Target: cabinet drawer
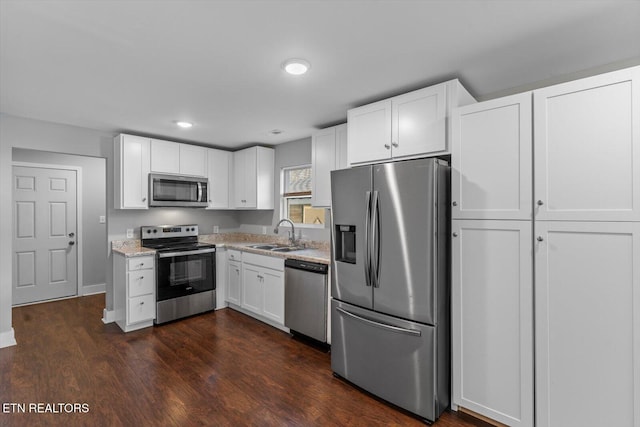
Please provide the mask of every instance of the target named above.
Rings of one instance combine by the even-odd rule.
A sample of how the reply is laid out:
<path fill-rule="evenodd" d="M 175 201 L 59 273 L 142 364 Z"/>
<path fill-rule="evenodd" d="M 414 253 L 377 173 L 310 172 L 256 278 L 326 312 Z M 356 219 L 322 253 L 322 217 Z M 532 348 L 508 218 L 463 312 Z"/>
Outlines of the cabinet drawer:
<path fill-rule="evenodd" d="M 130 271 L 146 269 L 150 269 L 154 267 L 154 256 L 144 256 L 142 257 L 133 257 L 127 259 L 127 270 Z"/>
<path fill-rule="evenodd" d="M 227 256 L 228 260 L 237 261 L 241 261 L 242 259 L 242 252 L 237 250 L 229 249 L 227 252 Z"/>
<path fill-rule="evenodd" d="M 243 263 L 247 263 L 255 265 L 280 271 L 284 271 L 284 259 L 265 255 L 260 255 L 247 252 L 243 254 Z"/>
<path fill-rule="evenodd" d="M 131 298 L 128 301 L 128 323 L 131 324 L 154 319 L 155 317 L 155 298 L 153 294 L 149 294 Z"/>
<path fill-rule="evenodd" d="M 131 297 L 147 294 L 153 293 L 155 286 L 154 274 L 152 270 L 144 270 L 140 271 L 134 271 L 128 273 L 128 278 L 129 292 L 128 296 Z"/>

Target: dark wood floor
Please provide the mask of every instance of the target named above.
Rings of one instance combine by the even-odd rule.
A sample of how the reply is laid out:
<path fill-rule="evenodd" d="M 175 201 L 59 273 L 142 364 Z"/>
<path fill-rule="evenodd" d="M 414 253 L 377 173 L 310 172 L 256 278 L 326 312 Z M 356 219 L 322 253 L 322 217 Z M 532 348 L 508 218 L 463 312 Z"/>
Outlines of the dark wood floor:
<path fill-rule="evenodd" d="M 13 321 L 18 346 L 0 349 L 0 425 L 21 426 L 81 425 L 92 426 L 239 426 L 248 425 L 271 426 L 410 426 L 424 424 L 331 376 L 330 355 L 240 313 L 227 309 L 186 319 L 166 325 L 125 334 L 114 324 L 105 325 L 100 321 L 104 300 L 103 294 L 12 309 Z M 30 404 L 88 404 L 87 413 L 65 413 L 65 407 L 48 407 L 60 413 L 19 413 L 17 407 L 7 407 L 7 403 Z M 447 412 L 435 425 L 439 427 L 487 426 L 466 415 Z"/>

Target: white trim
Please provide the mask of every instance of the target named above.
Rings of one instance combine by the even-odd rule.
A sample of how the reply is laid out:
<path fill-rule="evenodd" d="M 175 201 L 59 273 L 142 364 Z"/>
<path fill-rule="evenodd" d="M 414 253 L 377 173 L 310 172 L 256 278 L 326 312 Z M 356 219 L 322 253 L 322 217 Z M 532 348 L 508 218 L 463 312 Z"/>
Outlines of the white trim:
<path fill-rule="evenodd" d="M 301 164 L 303 165 L 283 166 L 280 170 L 280 180 L 279 203 L 280 208 L 279 217 L 280 219 L 290 219 L 286 216 L 286 199 L 284 195 L 284 187 L 285 185 L 284 180 L 286 171 L 297 169 L 312 168 L 313 164 Z M 327 224 L 314 224 L 294 223 L 295 228 L 306 229 L 324 229 L 328 228 Z M 312 201 L 312 194 L 308 196 L 293 196 L 288 198 L 310 198 Z M 325 209 L 325 222 L 326 220 L 326 208 L 318 207 L 317 208 Z"/>
<path fill-rule="evenodd" d="M 14 329 L 12 328 L 8 331 L 0 333 L 0 348 L 3 348 L 17 345 L 17 343 L 15 339 Z"/>
<path fill-rule="evenodd" d="M 104 324 L 107 324 L 115 322 L 116 318 L 116 314 L 115 310 L 109 310 L 105 309 L 103 309 L 103 318 L 101 319 Z"/>
<path fill-rule="evenodd" d="M 77 279 L 76 293 L 75 296 L 80 296 L 80 285 L 83 281 L 83 252 L 82 243 L 83 239 L 82 216 L 83 209 L 82 208 L 82 166 L 75 166 L 51 164 L 47 164 L 28 162 L 13 161 L 11 166 L 26 167 L 44 169 L 48 169 L 71 170 L 76 172 L 76 245 Z M 13 196 L 13 187 L 12 189 L 12 198 Z M 12 224 L 12 233 L 13 231 L 13 222 Z M 13 283 L 11 288 L 13 292 Z"/>

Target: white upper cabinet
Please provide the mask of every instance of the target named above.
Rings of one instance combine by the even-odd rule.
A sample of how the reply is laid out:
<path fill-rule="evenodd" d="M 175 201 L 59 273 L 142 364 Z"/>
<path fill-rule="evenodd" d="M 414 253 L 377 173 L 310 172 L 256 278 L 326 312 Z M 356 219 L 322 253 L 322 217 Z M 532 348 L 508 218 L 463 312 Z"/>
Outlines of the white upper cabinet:
<path fill-rule="evenodd" d="M 428 155 L 443 154 L 448 152 L 448 137 L 447 120 L 453 107 L 476 102 L 456 79 L 447 82 L 349 110 L 347 114 L 348 122 L 348 163 L 352 165 L 418 157 Z"/>
<path fill-rule="evenodd" d="M 207 148 L 199 146 L 187 144 L 179 144 L 180 148 L 179 158 L 180 168 L 180 174 L 207 177 L 207 165 L 208 161 Z"/>
<path fill-rule="evenodd" d="M 596 426 L 638 427 L 640 422 L 640 222 L 538 221 L 536 225 L 535 299 L 536 407 L 536 426 L 541 427 Z"/>
<path fill-rule="evenodd" d="M 207 176 L 207 149 L 204 147 L 162 140 L 151 139 L 151 171 L 157 173 L 179 174 L 197 176 Z"/>
<path fill-rule="evenodd" d="M 114 207 L 117 209 L 148 209 L 148 176 L 150 169 L 150 139 L 137 136 L 121 134 L 114 138 Z"/>
<path fill-rule="evenodd" d="M 215 149 L 208 149 L 206 154 L 208 163 L 207 168 L 209 184 L 208 191 L 209 198 L 208 209 L 229 209 L 229 175 L 231 171 L 232 153 L 227 151 Z"/>
<path fill-rule="evenodd" d="M 340 125 L 321 130 L 312 135 L 312 205 L 318 207 L 329 207 L 331 203 L 330 182 L 330 172 L 333 170 L 346 168 L 347 132 L 347 124 Z"/>
<path fill-rule="evenodd" d="M 161 173 L 180 174 L 180 144 L 175 142 L 153 139 L 151 139 L 151 172 Z"/>
<path fill-rule="evenodd" d="M 452 220 L 452 379 L 453 403 L 511 426 L 532 427 L 534 418 L 533 311 L 532 238 L 531 221 L 469 220 Z"/>
<path fill-rule="evenodd" d="M 454 109 L 452 116 L 452 217 L 458 219 L 511 219 L 532 220 L 532 92 L 525 93 L 470 105 Z"/>
<path fill-rule="evenodd" d="M 271 148 L 254 146 L 233 153 L 233 182 L 231 186 L 233 189 L 232 193 L 233 207 L 237 209 L 274 209 L 274 150 Z"/>
<path fill-rule="evenodd" d="M 640 66 L 579 80 L 534 91 L 535 177 L 536 220 L 567 220 L 640 221 Z"/>

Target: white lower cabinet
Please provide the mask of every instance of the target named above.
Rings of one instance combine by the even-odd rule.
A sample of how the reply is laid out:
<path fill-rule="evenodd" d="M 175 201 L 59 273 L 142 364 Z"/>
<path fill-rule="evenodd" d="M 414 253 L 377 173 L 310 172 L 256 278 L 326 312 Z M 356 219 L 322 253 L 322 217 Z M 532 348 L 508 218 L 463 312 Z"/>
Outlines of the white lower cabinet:
<path fill-rule="evenodd" d="M 227 282 L 228 284 L 227 251 L 225 247 L 218 246 L 216 252 L 216 305 L 215 310 L 227 307 Z"/>
<path fill-rule="evenodd" d="M 227 252 L 227 262 L 226 269 L 227 267 L 226 298 L 227 302 L 240 306 L 241 302 L 242 278 L 242 254 L 240 251 L 229 249 Z"/>
<path fill-rule="evenodd" d="M 156 315 L 155 286 L 155 256 L 126 257 L 122 254 L 114 253 L 113 270 L 114 296 L 114 308 L 117 324 L 124 332 L 128 332 L 146 327 L 152 326 Z"/>
<path fill-rule="evenodd" d="M 284 260 L 280 258 L 258 255 L 251 253 L 243 253 L 242 270 L 242 302 L 241 307 L 256 314 L 264 317 L 279 325 L 284 325 Z"/>
<path fill-rule="evenodd" d="M 531 229 L 531 221 L 471 220 L 453 220 L 452 225 L 452 354 L 453 403 L 477 413 L 511 426 L 533 426 L 534 401 L 533 396 L 533 309 Z"/>
<path fill-rule="evenodd" d="M 640 426 L 640 222 L 583 222 L 537 221 L 535 234 L 536 272 L 536 423 L 538 427 L 585 426 L 599 426 L 634 427 Z"/>

